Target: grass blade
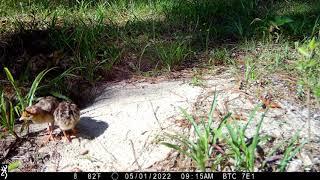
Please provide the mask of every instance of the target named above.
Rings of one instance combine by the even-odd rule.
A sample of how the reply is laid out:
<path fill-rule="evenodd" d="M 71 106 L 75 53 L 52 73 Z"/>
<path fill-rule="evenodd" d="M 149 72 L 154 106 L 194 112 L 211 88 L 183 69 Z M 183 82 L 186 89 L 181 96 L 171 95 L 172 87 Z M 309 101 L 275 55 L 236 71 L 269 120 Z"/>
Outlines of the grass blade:
<path fill-rule="evenodd" d="M 22 98 L 20 90 L 17 87 L 15 81 L 11 73 L 8 68 L 5 67 L 4 70 L 8 79 L 12 85 L 15 91 L 17 96 L 18 96 L 19 101 L 22 108 L 23 110 L 25 107 L 25 106 L 23 98 Z"/>
<path fill-rule="evenodd" d="M 32 105 L 33 100 L 36 90 L 37 90 L 40 83 L 44 76 L 50 71 L 56 68 L 54 67 L 55 68 L 51 68 L 48 70 L 41 71 L 37 76 L 33 82 L 28 94 L 27 95 L 27 100 L 28 106 Z"/>

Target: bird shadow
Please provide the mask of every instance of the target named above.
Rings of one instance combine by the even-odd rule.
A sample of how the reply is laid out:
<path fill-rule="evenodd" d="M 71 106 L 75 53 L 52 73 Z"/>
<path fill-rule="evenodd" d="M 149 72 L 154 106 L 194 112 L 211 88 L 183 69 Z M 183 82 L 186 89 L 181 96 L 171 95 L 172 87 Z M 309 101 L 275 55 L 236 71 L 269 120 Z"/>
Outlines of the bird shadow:
<path fill-rule="evenodd" d="M 93 139 L 98 137 L 105 132 L 108 127 L 109 127 L 108 123 L 101 121 L 96 120 L 90 117 L 81 117 L 80 121 L 77 126 L 78 132 L 79 132 L 79 136 L 86 139 Z"/>

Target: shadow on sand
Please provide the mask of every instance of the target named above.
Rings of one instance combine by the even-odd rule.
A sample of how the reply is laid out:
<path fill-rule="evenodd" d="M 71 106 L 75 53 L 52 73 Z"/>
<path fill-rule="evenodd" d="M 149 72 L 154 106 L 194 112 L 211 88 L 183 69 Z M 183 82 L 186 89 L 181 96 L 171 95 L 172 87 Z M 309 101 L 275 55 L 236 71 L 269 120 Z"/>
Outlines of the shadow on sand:
<path fill-rule="evenodd" d="M 110 126 L 105 122 L 96 120 L 90 117 L 81 117 L 79 124 L 78 123 L 77 127 L 79 134 L 79 136 L 84 138 L 87 139 L 93 139 L 98 137 Z"/>

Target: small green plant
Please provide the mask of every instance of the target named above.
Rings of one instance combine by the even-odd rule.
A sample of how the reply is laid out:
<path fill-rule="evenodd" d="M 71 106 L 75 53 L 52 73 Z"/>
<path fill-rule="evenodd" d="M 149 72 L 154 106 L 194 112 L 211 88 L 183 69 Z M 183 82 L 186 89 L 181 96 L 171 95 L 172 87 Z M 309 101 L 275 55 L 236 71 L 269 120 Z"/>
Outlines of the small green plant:
<path fill-rule="evenodd" d="M 107 72 L 111 71 L 112 67 L 120 61 L 122 53 L 123 53 L 123 49 L 120 49 L 114 46 L 110 46 L 112 47 L 108 47 L 104 52 L 102 56 L 104 59 L 100 62 L 100 66 L 106 70 Z"/>
<path fill-rule="evenodd" d="M 141 64 L 142 58 L 146 50 L 151 44 L 152 43 L 147 43 L 142 50 L 137 64 L 132 66 L 132 68 L 136 70 L 136 71 L 140 73 L 141 71 Z"/>
<path fill-rule="evenodd" d="M 256 155 L 270 137 L 267 135 L 261 135 L 260 131 L 262 126 L 263 120 L 268 110 L 268 109 L 262 114 L 260 120 L 258 121 L 252 137 L 247 137 L 248 133 L 247 131 L 249 126 L 254 120 L 257 113 L 261 105 L 256 106 L 249 116 L 247 123 L 241 125 L 236 121 L 231 122 L 227 121 L 231 117 L 231 113 L 227 113 L 219 122 L 215 128 L 213 128 L 213 112 L 217 105 L 217 98 L 215 96 L 208 114 L 208 120 L 206 121 L 202 118 L 198 124 L 194 117 L 186 112 L 183 108 L 181 110 L 184 116 L 191 124 L 194 130 L 194 136 L 188 137 L 179 133 L 173 135 L 171 134 L 166 134 L 166 137 L 174 141 L 174 143 L 162 142 L 162 144 L 183 154 L 192 159 L 198 169 L 198 170 L 205 171 L 209 168 L 212 170 L 226 170 L 223 168 L 229 165 L 228 164 L 235 168 L 236 171 L 256 171 L 265 168 L 266 161 L 261 162 Z M 284 171 L 288 163 L 302 148 L 306 142 L 299 143 L 299 133 L 296 133 L 292 139 L 288 142 L 284 141 L 269 151 L 271 152 L 266 151 L 266 157 L 271 157 L 277 152 L 283 152 L 283 158 L 280 159 L 276 171 Z"/>
<path fill-rule="evenodd" d="M 218 127 L 212 129 L 213 117 L 213 113 L 215 108 L 217 104 L 217 100 L 216 95 L 209 111 L 207 122 L 202 118 L 200 124 L 197 124 L 194 118 L 183 109 L 181 109 L 182 113 L 186 118 L 192 125 L 195 131 L 196 140 L 192 140 L 185 136 L 177 134 L 178 135 L 166 135 L 171 139 L 178 141 L 182 145 L 180 146 L 175 144 L 164 142 L 162 144 L 170 148 L 172 148 L 192 159 L 201 171 L 205 171 L 208 166 L 213 169 L 216 169 L 216 167 L 225 157 L 218 153 L 218 155 L 212 158 L 213 152 L 215 150 L 214 145 L 218 144 L 219 140 L 222 136 L 222 129 L 225 122 L 230 116 L 231 114 L 229 113 L 223 118 Z"/>
<path fill-rule="evenodd" d="M 68 52 L 71 52 L 74 58 L 71 67 L 82 67 L 79 70 L 81 75 L 86 78 L 89 82 L 94 83 L 97 79 L 97 71 L 104 68 L 114 64 L 117 59 L 113 54 L 111 58 L 105 56 L 110 54 L 107 51 L 106 43 L 101 43 L 104 39 L 102 33 L 106 28 L 103 22 L 105 17 L 105 14 L 100 5 L 93 17 L 75 17 L 73 21 L 69 21 L 65 20 L 63 27 L 58 30 L 53 29 L 50 35 L 50 39 L 53 43 L 53 46 L 58 49 L 63 49 Z M 89 4 L 81 5 L 79 10 L 86 9 Z M 116 50 L 115 48 L 111 47 L 110 51 Z"/>
<path fill-rule="evenodd" d="M 257 76 L 256 64 L 254 63 L 252 58 L 248 57 L 247 59 L 246 57 L 245 64 L 245 81 L 248 82 L 254 80 L 256 80 L 258 75 Z"/>
<path fill-rule="evenodd" d="M 55 68 L 52 68 L 48 70 L 44 70 L 37 75 L 30 88 L 26 96 L 22 96 L 21 90 L 19 88 L 11 73 L 8 68 L 5 67 L 4 70 L 6 74 L 7 78 L 10 82 L 14 89 L 18 99 L 18 103 L 14 106 L 14 109 L 17 115 L 21 115 L 22 111 L 28 106 L 32 105 L 35 95 L 36 91 L 39 89 L 39 85 L 41 81 L 47 73 L 53 69 Z M 29 127 L 27 123 L 26 121 L 22 126 L 21 129 L 21 133 L 25 127 L 26 125 L 29 132 Z"/>
<path fill-rule="evenodd" d="M 10 172 L 14 170 L 19 168 L 21 166 L 21 162 L 19 160 L 15 160 L 17 161 L 14 161 L 10 163 L 9 163 L 8 167 L 8 171 Z"/>
<path fill-rule="evenodd" d="M 299 134 L 300 130 L 295 133 L 295 135 L 288 141 L 283 141 L 279 143 L 274 148 L 273 147 L 267 155 L 266 153 L 266 157 L 271 157 L 278 154 L 275 153 L 283 152 L 283 157 L 280 161 L 277 167 L 278 169 L 278 171 L 283 172 L 285 171 L 287 166 L 291 159 L 295 157 L 295 156 L 303 147 L 307 142 L 306 140 L 302 141 L 302 143 L 299 142 Z M 267 162 L 265 161 L 264 160 L 261 166 L 263 168 L 264 168 Z"/>
<path fill-rule="evenodd" d="M 196 75 L 192 77 L 190 85 L 191 84 L 193 86 L 203 86 L 204 84 L 204 82 L 200 79 L 202 78 L 198 76 L 200 75 Z"/>
<path fill-rule="evenodd" d="M 300 80 L 299 84 L 303 86 L 307 91 L 307 103 L 306 101 L 308 108 L 308 123 L 309 141 L 311 136 L 311 134 L 310 113 L 311 95 L 312 92 L 319 101 L 320 95 L 320 63 L 319 48 L 318 48 L 320 43 L 316 39 L 314 36 L 309 42 L 307 42 L 297 49 L 302 56 L 302 58 L 298 61 L 297 66 L 298 71 L 299 69 L 300 75 Z"/>
<path fill-rule="evenodd" d="M 0 103 L 1 107 L 0 108 L 1 126 L 7 130 L 8 130 L 10 134 L 11 134 L 17 139 L 19 139 L 19 137 L 16 133 L 14 128 L 15 122 L 15 115 L 13 106 L 11 102 L 5 100 L 4 94 L 2 91 L 0 99 Z"/>
<path fill-rule="evenodd" d="M 186 58 L 189 55 L 190 51 L 188 45 L 184 42 L 175 41 L 177 42 L 168 43 L 164 43 L 156 44 L 155 47 L 156 52 L 160 60 L 166 67 L 168 71 L 170 71 L 176 66 L 182 63 Z"/>
<path fill-rule="evenodd" d="M 81 67 L 71 67 L 66 70 L 59 75 L 52 79 L 47 83 L 39 87 L 38 89 L 45 92 L 50 92 L 48 93 L 56 97 L 66 100 L 70 100 L 69 98 L 62 94 L 68 93 L 66 92 L 70 89 L 66 88 L 65 87 L 65 82 L 68 82 L 68 78 L 77 78 L 77 75 L 75 75 L 74 71 L 79 70 L 81 70 Z"/>
<path fill-rule="evenodd" d="M 290 18 L 286 16 L 276 16 L 273 21 L 269 21 L 269 30 L 268 28 L 269 35 L 269 39 L 275 38 L 275 42 L 278 42 L 280 38 L 282 33 L 282 29 L 280 27 L 284 26 L 293 22 L 294 21 Z"/>
<path fill-rule="evenodd" d="M 303 56 L 302 57 L 297 63 L 297 68 L 300 72 L 301 76 L 300 84 L 304 86 L 308 89 L 310 89 L 316 97 L 320 98 L 320 57 L 318 53 L 319 53 L 319 47 L 320 43 L 316 39 L 315 37 L 308 42 L 307 42 L 300 47 L 298 49 L 299 53 Z"/>
<path fill-rule="evenodd" d="M 299 143 L 299 133 L 298 131 L 287 145 L 287 147 L 285 149 L 284 156 L 281 161 L 279 165 L 279 171 L 281 172 L 285 171 L 286 168 L 288 163 L 292 158 L 296 156 L 296 155 L 303 147 L 307 142 L 306 140 L 301 143 Z"/>
<path fill-rule="evenodd" d="M 210 52 L 209 63 L 209 64 L 220 65 L 225 65 L 230 63 L 230 60 L 228 52 L 226 48 L 217 48 L 219 49 L 215 49 Z"/>
<path fill-rule="evenodd" d="M 243 21 L 242 23 L 241 18 L 238 17 L 236 18 L 231 22 L 233 22 L 233 26 L 235 29 L 236 34 L 240 37 L 242 37 L 240 38 L 244 37 L 245 31 L 244 33 Z"/>
<path fill-rule="evenodd" d="M 248 140 L 246 137 L 246 131 L 249 124 L 251 123 L 255 116 L 257 109 L 256 107 L 255 109 L 250 116 L 248 122 L 243 126 L 241 126 L 235 123 L 233 124 L 226 124 L 227 129 L 230 137 L 226 137 L 227 141 L 231 148 L 230 149 L 230 154 L 234 157 L 236 170 L 240 171 L 238 170 L 254 171 L 256 156 L 255 158 L 255 153 L 257 149 L 258 145 L 258 144 L 262 138 L 259 133 L 263 120 L 265 114 L 262 115 L 261 119 L 258 123 L 255 133 L 252 139 L 248 142 Z"/>
<path fill-rule="evenodd" d="M 21 112 L 26 108 L 24 107 L 32 105 L 36 91 L 40 88 L 38 87 L 41 81 L 47 73 L 53 69 L 55 68 L 52 68 L 48 70 L 44 70 L 39 73 L 36 77 L 32 84 L 30 89 L 25 97 L 22 96 L 21 91 L 17 85 L 17 84 L 13 77 L 8 68 L 5 67 L 4 70 L 7 76 L 8 81 L 9 80 L 15 91 L 19 101 L 17 105 L 15 108 L 17 114 L 21 114 Z"/>

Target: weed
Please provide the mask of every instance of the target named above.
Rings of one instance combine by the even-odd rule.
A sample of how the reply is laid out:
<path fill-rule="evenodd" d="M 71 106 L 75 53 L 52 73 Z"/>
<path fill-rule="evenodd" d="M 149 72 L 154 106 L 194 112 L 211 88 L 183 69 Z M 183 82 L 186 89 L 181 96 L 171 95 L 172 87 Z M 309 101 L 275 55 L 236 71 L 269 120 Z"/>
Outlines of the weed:
<path fill-rule="evenodd" d="M 81 69 L 81 67 L 71 67 L 73 68 L 69 68 L 63 72 L 59 75 L 58 75 L 54 78 L 50 80 L 47 84 L 43 85 L 37 89 L 45 92 L 49 92 L 56 97 L 58 97 L 62 99 L 69 100 L 69 98 L 64 96 L 63 94 L 66 93 L 67 89 L 64 85 L 64 82 L 68 80 L 68 78 L 77 77 L 73 72 L 77 70 Z"/>
<path fill-rule="evenodd" d="M 290 18 L 285 16 L 276 16 L 273 20 L 269 22 L 269 29 L 268 27 L 269 38 L 270 40 L 275 39 L 275 42 L 278 43 L 282 33 L 282 31 L 281 27 L 291 23 L 294 21 Z"/>
<path fill-rule="evenodd" d="M 319 54 L 319 43 L 316 39 L 315 37 L 308 42 L 307 42 L 300 47 L 298 49 L 299 53 L 303 56 L 302 57 L 297 63 L 297 69 L 300 71 L 301 79 L 300 83 L 312 91 L 316 97 L 320 97 L 320 67 L 320 58 L 318 52 Z"/>
<path fill-rule="evenodd" d="M 297 62 L 297 68 L 300 72 L 300 84 L 304 86 L 307 90 L 307 98 L 308 116 L 308 120 L 307 121 L 308 123 L 309 141 L 311 137 L 311 117 L 310 112 L 311 106 L 310 108 L 311 102 L 311 93 L 312 91 L 315 96 L 315 97 L 319 99 L 320 97 L 320 58 L 318 52 L 319 54 L 319 43 L 314 36 L 310 41 L 304 44 L 303 46 L 298 48 L 299 52 L 302 56 L 301 60 Z"/>
<path fill-rule="evenodd" d="M 16 161 L 10 162 L 8 166 L 8 171 L 10 172 L 14 170 L 19 168 L 21 166 L 21 162 L 17 160 Z"/>
<path fill-rule="evenodd" d="M 245 135 L 248 125 L 251 123 L 255 116 L 257 109 L 256 107 L 255 109 L 250 116 L 248 122 L 242 127 L 237 124 L 232 125 L 228 124 L 226 124 L 227 129 L 230 137 L 226 137 L 227 141 L 231 148 L 230 149 L 230 154 L 234 157 L 235 161 L 235 167 L 237 171 L 241 170 L 254 171 L 256 158 L 255 157 L 255 152 L 258 146 L 258 144 L 262 138 L 259 133 L 265 114 L 263 114 L 258 124 L 254 135 L 250 142 L 248 144 L 248 140 Z"/>
<path fill-rule="evenodd" d="M 24 97 L 22 96 L 21 91 L 17 85 L 17 84 L 13 77 L 8 68 L 5 67 L 4 70 L 6 74 L 8 79 L 12 85 L 18 98 L 18 102 L 14 107 L 15 112 L 17 115 L 21 115 L 22 111 L 28 106 L 32 105 L 32 104 L 34 100 L 36 91 L 40 89 L 39 85 L 42 80 L 46 74 L 55 68 L 53 68 L 46 70 L 41 71 L 34 80 L 26 96 Z M 29 126 L 27 120 L 22 126 L 20 131 L 22 132 L 24 130 L 25 126 L 27 126 L 27 130 L 29 133 Z M 12 105 L 10 101 L 9 104 L 10 102 L 10 120 L 15 121 L 11 117 L 14 118 L 14 114 L 15 113 L 11 114 L 11 107 Z M 10 125 L 14 126 L 15 125 L 11 123 Z M 4 104 L 7 102 L 4 102 L 3 105 L 4 107 Z"/>
<path fill-rule="evenodd" d="M 218 49 L 214 49 L 210 52 L 209 63 L 209 64 L 220 65 L 226 65 L 231 63 L 229 53 L 227 49 L 225 48 L 216 48 Z"/>
<path fill-rule="evenodd" d="M 44 70 L 40 72 L 34 80 L 26 96 L 24 98 L 21 94 L 21 91 L 17 85 L 13 77 L 8 68 L 4 68 L 6 74 L 8 79 L 12 85 L 15 91 L 19 101 L 15 108 L 17 114 L 21 114 L 21 113 L 25 108 L 26 107 L 32 105 L 35 95 L 36 92 L 41 81 L 47 73 L 53 69 L 55 68 L 52 68 L 48 70 Z"/>
<path fill-rule="evenodd" d="M 140 71 L 141 73 L 141 64 L 142 58 L 146 50 L 151 44 L 152 43 L 147 43 L 144 47 L 141 53 L 138 61 L 138 65 L 135 66 L 139 73 Z"/>
<path fill-rule="evenodd" d="M 101 34 L 104 28 L 102 22 L 104 18 L 104 14 L 99 11 L 98 10 L 97 15 L 94 19 L 88 19 L 89 24 L 83 19 L 73 20 L 76 21 L 72 23 L 68 22 L 64 23 L 69 23 L 68 26 L 63 27 L 62 30 L 53 31 L 51 35 L 51 40 L 53 41 L 53 45 L 58 49 L 65 49 L 71 52 L 74 57 L 73 67 L 82 67 L 80 70 L 82 76 L 86 78 L 89 82 L 96 82 L 96 72 L 104 66 L 108 62 L 108 58 L 104 57 L 100 57 L 99 55 L 106 55 L 103 53 L 104 45 L 99 42 L 103 39 Z M 70 29 L 73 25 L 75 28 Z M 111 65 L 114 62 L 110 62 Z"/>
<path fill-rule="evenodd" d="M 231 113 L 227 113 L 221 120 L 217 127 L 213 128 L 213 119 L 212 114 L 217 104 L 217 98 L 215 96 L 208 114 L 208 120 L 206 121 L 202 118 L 199 124 L 197 123 L 194 117 L 182 109 L 182 113 L 191 124 L 194 130 L 195 138 L 186 136 L 179 133 L 174 135 L 170 134 L 166 134 L 166 137 L 174 141 L 179 144 L 164 142 L 162 144 L 170 148 L 172 148 L 192 159 L 199 170 L 204 171 L 209 167 L 213 170 L 224 170 L 225 164 L 229 164 L 237 171 L 258 171 L 258 168 L 264 168 L 267 162 L 265 161 L 258 165 L 259 162 L 256 154 L 268 139 L 268 135 L 261 135 L 260 131 L 262 126 L 263 120 L 268 110 L 268 109 L 262 114 L 260 120 L 258 121 L 252 137 L 247 137 L 248 132 L 247 131 L 249 126 L 253 121 L 261 105 L 256 106 L 249 116 L 247 123 L 241 126 L 237 121 L 226 121 L 231 118 Z M 271 150 L 266 156 L 270 157 L 280 150 L 284 146 L 283 157 L 279 162 L 278 171 L 284 171 L 288 163 L 302 148 L 306 141 L 300 144 L 298 143 L 299 137 L 297 132 L 294 137 L 288 142 L 284 141 Z"/>
<path fill-rule="evenodd" d="M 247 57 L 245 61 L 245 81 L 248 82 L 254 80 L 256 80 L 258 75 L 256 74 L 258 73 L 256 69 L 256 65 L 251 57 Z"/>
<path fill-rule="evenodd" d="M 286 145 L 283 158 L 282 159 L 280 162 L 278 167 L 280 172 L 286 171 L 285 170 L 289 162 L 302 148 L 307 142 L 306 140 L 301 143 L 299 143 L 299 131 L 295 133 L 295 134 L 292 138 L 288 143 L 289 144 L 283 143 L 279 144 L 282 145 L 286 144 Z M 281 147 L 280 145 L 279 149 Z"/>
<path fill-rule="evenodd" d="M 4 93 L 2 91 L 1 96 L 0 103 L 1 107 L 0 108 L 1 126 L 7 130 L 8 130 L 10 134 L 11 134 L 17 139 L 19 139 L 19 137 L 16 133 L 14 129 L 15 119 L 15 115 L 13 106 L 11 102 L 10 101 L 6 101 L 4 97 Z"/>
<path fill-rule="evenodd" d="M 190 85 L 191 84 L 193 86 L 203 86 L 204 84 L 204 83 L 198 75 L 196 75 L 192 77 Z"/>
<path fill-rule="evenodd" d="M 207 166 L 211 166 L 214 170 L 217 166 L 225 157 L 221 156 L 222 155 L 217 155 L 216 160 L 215 157 L 211 158 L 215 150 L 214 145 L 219 146 L 219 139 L 221 138 L 222 130 L 223 125 L 228 118 L 232 115 L 229 113 L 224 117 L 217 128 L 212 129 L 213 117 L 213 113 L 215 109 L 217 104 L 217 100 L 215 96 L 208 115 L 208 119 L 206 122 L 202 117 L 201 124 L 197 124 L 194 118 L 183 109 L 181 109 L 182 113 L 191 124 L 194 129 L 196 138 L 195 142 L 187 137 L 178 134 L 176 135 L 166 135 L 170 138 L 177 141 L 182 144 L 181 147 L 177 145 L 170 143 L 163 142 L 162 144 L 166 146 L 174 149 L 185 155 L 193 160 L 201 171 L 206 171 Z"/>
<path fill-rule="evenodd" d="M 178 65 L 180 65 L 187 57 L 190 53 L 190 50 L 187 44 L 184 42 L 174 41 L 176 42 L 168 43 L 164 43 L 156 44 L 155 47 L 156 52 L 161 62 L 165 66 L 168 71 L 170 71 L 175 67 Z"/>

